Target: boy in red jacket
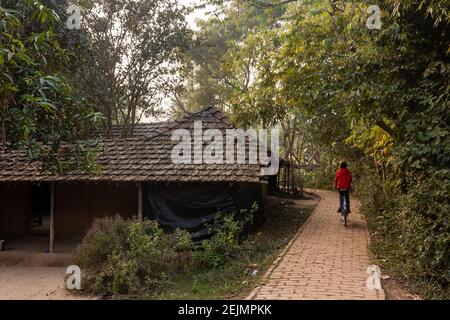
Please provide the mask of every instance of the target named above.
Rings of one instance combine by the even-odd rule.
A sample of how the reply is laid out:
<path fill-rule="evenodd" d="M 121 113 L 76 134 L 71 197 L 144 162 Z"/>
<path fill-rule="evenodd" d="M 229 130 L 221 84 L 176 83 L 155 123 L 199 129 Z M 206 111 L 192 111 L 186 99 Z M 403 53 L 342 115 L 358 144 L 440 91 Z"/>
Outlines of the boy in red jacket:
<path fill-rule="evenodd" d="M 345 197 L 348 205 L 349 212 L 350 214 L 350 206 L 349 191 L 351 187 L 352 180 L 352 176 L 350 172 L 347 168 L 347 164 L 344 160 L 340 163 L 340 167 L 336 174 L 335 183 L 335 189 L 339 190 L 340 200 L 340 207 L 337 211 L 338 213 L 342 212 L 342 206 L 344 197 Z"/>

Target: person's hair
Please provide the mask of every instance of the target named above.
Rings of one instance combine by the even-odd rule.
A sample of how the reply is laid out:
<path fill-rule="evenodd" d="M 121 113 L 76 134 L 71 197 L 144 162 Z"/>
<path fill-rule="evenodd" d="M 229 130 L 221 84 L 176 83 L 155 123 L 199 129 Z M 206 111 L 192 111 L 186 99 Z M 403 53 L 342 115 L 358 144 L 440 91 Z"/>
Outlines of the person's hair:
<path fill-rule="evenodd" d="M 340 164 L 340 168 L 347 168 L 347 162 L 346 161 L 342 161 Z"/>

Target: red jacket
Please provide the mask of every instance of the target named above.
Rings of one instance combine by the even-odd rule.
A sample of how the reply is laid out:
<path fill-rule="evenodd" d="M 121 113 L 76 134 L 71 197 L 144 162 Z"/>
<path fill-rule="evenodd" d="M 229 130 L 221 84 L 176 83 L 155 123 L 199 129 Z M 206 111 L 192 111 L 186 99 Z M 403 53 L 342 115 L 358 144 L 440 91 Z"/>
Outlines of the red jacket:
<path fill-rule="evenodd" d="M 350 172 L 347 168 L 341 168 L 337 171 L 335 181 L 335 188 L 340 189 L 345 189 L 349 190 L 351 186 L 352 178 L 352 176 Z"/>

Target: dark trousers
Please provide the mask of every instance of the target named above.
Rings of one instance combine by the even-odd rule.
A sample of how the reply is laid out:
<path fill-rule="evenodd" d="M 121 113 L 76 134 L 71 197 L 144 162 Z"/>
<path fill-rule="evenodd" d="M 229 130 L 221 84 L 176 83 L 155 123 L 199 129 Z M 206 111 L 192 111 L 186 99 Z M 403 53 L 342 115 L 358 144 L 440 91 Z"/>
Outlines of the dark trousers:
<path fill-rule="evenodd" d="M 343 207 L 343 203 L 344 197 L 346 198 L 348 210 L 350 213 L 350 205 L 349 190 L 340 189 L 339 192 L 340 208 L 342 211 Z"/>

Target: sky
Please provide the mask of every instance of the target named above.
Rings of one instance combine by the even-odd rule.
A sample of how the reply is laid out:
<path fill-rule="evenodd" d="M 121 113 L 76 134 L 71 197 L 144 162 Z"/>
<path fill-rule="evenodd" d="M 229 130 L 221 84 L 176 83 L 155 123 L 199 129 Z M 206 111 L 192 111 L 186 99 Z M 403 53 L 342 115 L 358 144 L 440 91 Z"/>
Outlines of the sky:
<path fill-rule="evenodd" d="M 190 27 L 195 30 L 197 29 L 195 21 L 197 19 L 206 19 L 207 17 L 207 13 L 213 9 L 214 7 L 210 5 L 209 5 L 202 9 L 198 9 L 196 10 L 187 17 L 187 23 L 188 21 Z M 180 3 L 187 6 L 194 5 L 199 5 L 203 3 L 205 1 L 199 0 L 179 0 L 179 4 Z"/>

